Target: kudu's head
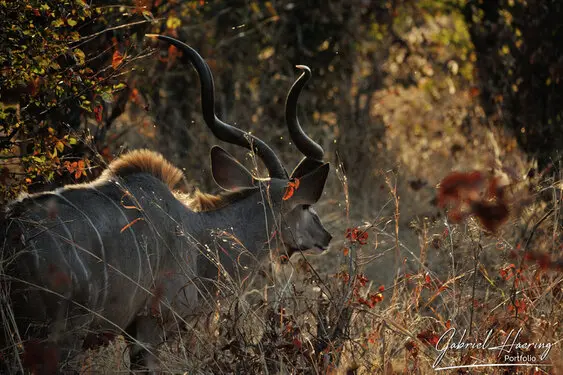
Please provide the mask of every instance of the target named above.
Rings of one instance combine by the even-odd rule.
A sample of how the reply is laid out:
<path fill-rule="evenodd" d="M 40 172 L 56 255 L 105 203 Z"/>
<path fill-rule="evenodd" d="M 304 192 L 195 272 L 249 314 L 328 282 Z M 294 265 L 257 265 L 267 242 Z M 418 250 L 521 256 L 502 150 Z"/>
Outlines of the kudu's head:
<path fill-rule="evenodd" d="M 305 156 L 289 176 L 275 152 L 264 142 L 255 136 L 226 123 L 216 116 L 214 106 L 215 99 L 213 78 L 209 67 L 203 58 L 191 47 L 173 38 L 160 35 L 150 35 L 173 45 L 183 52 L 183 57 L 193 65 L 200 78 L 203 116 L 206 123 L 216 137 L 223 141 L 241 146 L 253 151 L 264 163 L 269 173 L 269 179 L 262 179 L 255 176 L 230 154 L 217 145 L 211 149 L 212 175 L 218 186 L 224 190 L 228 191 L 266 192 L 273 215 L 276 220 L 280 219 L 278 228 L 281 232 L 281 237 L 289 257 L 294 251 L 311 249 L 326 250 L 332 237 L 323 226 L 316 212 L 312 207 L 321 197 L 330 168 L 328 163 L 323 162 L 324 151 L 321 146 L 308 137 L 302 129 L 297 118 L 297 102 L 302 89 L 311 76 L 310 68 L 303 66 L 297 66 L 303 72 L 290 89 L 286 102 L 285 112 L 287 125 L 292 140 L 300 152 Z"/>

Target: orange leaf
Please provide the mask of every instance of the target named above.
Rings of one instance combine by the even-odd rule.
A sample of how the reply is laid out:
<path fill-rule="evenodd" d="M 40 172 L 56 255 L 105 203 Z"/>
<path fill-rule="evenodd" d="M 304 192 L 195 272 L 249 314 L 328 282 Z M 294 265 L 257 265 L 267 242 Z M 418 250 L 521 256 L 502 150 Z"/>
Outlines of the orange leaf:
<path fill-rule="evenodd" d="M 293 195 L 295 191 L 299 186 L 299 182 L 300 183 L 298 178 L 294 178 L 293 181 L 289 181 L 285 192 L 283 197 L 282 198 L 284 201 L 290 199 Z"/>
<path fill-rule="evenodd" d="M 132 225 L 141 220 L 145 220 L 144 219 L 140 217 L 133 220 L 133 221 L 129 223 L 120 230 L 120 233 L 122 233 L 127 229 L 131 227 Z"/>
<path fill-rule="evenodd" d="M 293 196 L 294 192 L 294 188 L 293 187 L 288 185 L 285 192 L 284 196 L 281 198 L 285 201 L 289 199 Z"/>
<path fill-rule="evenodd" d="M 168 49 L 168 57 L 169 61 L 174 62 L 176 59 L 179 53 L 177 48 L 175 46 L 171 45 L 170 45 Z"/>
<path fill-rule="evenodd" d="M 117 50 L 116 50 L 113 55 L 112 58 L 112 67 L 115 69 L 117 69 L 120 64 L 122 63 L 123 59 L 123 55 Z"/>

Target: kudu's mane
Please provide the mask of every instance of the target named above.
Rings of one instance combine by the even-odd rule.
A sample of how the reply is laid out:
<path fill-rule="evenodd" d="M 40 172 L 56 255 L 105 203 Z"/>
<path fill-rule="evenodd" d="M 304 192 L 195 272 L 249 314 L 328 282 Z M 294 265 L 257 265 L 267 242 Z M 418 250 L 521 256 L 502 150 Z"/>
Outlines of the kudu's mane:
<path fill-rule="evenodd" d="M 237 201 L 243 199 L 251 194 L 254 190 L 245 190 L 230 192 L 223 192 L 216 194 L 205 193 L 198 190 L 190 194 L 185 194 L 177 192 L 174 192 L 176 198 L 184 203 L 187 207 L 196 212 L 212 211 L 213 210 L 219 209 Z"/>
<path fill-rule="evenodd" d="M 145 149 L 140 149 L 129 152 L 112 161 L 107 168 L 101 175 L 101 179 L 107 179 L 112 176 L 125 177 L 139 173 L 148 173 L 165 183 L 170 189 L 174 189 L 176 186 L 184 177 L 182 171 L 173 165 L 168 161 L 159 153 Z"/>
<path fill-rule="evenodd" d="M 110 163 L 108 167 L 101 175 L 101 179 L 107 179 L 113 176 L 124 177 L 139 173 L 147 173 L 157 178 L 166 184 L 173 192 L 177 199 L 184 203 L 187 207 L 194 211 L 199 212 L 215 210 L 226 206 L 249 195 L 249 191 L 223 192 L 215 195 L 196 190 L 190 194 L 181 193 L 173 190 L 176 186 L 184 177 L 183 172 L 168 161 L 159 153 L 145 149 L 131 151 L 125 154 Z"/>

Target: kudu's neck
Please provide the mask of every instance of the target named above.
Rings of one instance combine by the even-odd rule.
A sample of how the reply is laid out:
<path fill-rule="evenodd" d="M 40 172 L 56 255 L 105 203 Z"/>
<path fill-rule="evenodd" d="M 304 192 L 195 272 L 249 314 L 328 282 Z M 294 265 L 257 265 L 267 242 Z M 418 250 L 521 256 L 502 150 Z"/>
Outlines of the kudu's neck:
<path fill-rule="evenodd" d="M 186 224 L 188 233 L 192 235 L 197 242 L 208 245 L 211 254 L 218 254 L 226 271 L 231 274 L 239 267 L 251 267 L 264 259 L 269 253 L 269 239 L 272 239 L 271 246 L 275 246 L 275 239 L 273 238 L 274 220 L 272 209 L 259 191 L 216 210 L 195 213 L 191 211 Z M 201 276 L 212 277 L 216 270 L 204 261 L 199 271 Z"/>

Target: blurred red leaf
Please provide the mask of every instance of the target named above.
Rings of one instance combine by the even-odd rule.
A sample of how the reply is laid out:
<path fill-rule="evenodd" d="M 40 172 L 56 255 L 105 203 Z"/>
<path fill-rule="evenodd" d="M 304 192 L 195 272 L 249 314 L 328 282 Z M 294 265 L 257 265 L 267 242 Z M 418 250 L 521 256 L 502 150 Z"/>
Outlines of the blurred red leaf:
<path fill-rule="evenodd" d="M 470 95 L 472 98 L 476 97 L 480 94 L 480 90 L 476 87 L 472 87 L 470 90 Z"/>
<path fill-rule="evenodd" d="M 496 232 L 502 224 L 506 222 L 509 216 L 509 208 L 504 199 L 504 187 L 499 185 L 499 181 L 497 177 L 485 178 L 481 172 L 474 171 L 468 173 L 454 172 L 444 178 L 440 183 L 437 196 L 438 206 L 442 208 L 449 204 L 448 219 L 454 223 L 461 223 L 468 215 L 475 215 L 483 227 L 490 232 Z"/>
<path fill-rule="evenodd" d="M 472 211 L 479 220 L 485 229 L 491 232 L 496 232 L 499 227 L 508 219 L 509 215 L 509 211 L 507 205 L 503 202 L 492 202 L 478 201 L 471 204 Z"/>
<path fill-rule="evenodd" d="M 438 192 L 438 204 L 440 207 L 444 207 L 448 201 L 464 200 L 473 195 L 482 187 L 485 180 L 482 174 L 477 171 L 467 173 L 459 172 L 451 173 L 440 182 Z"/>

